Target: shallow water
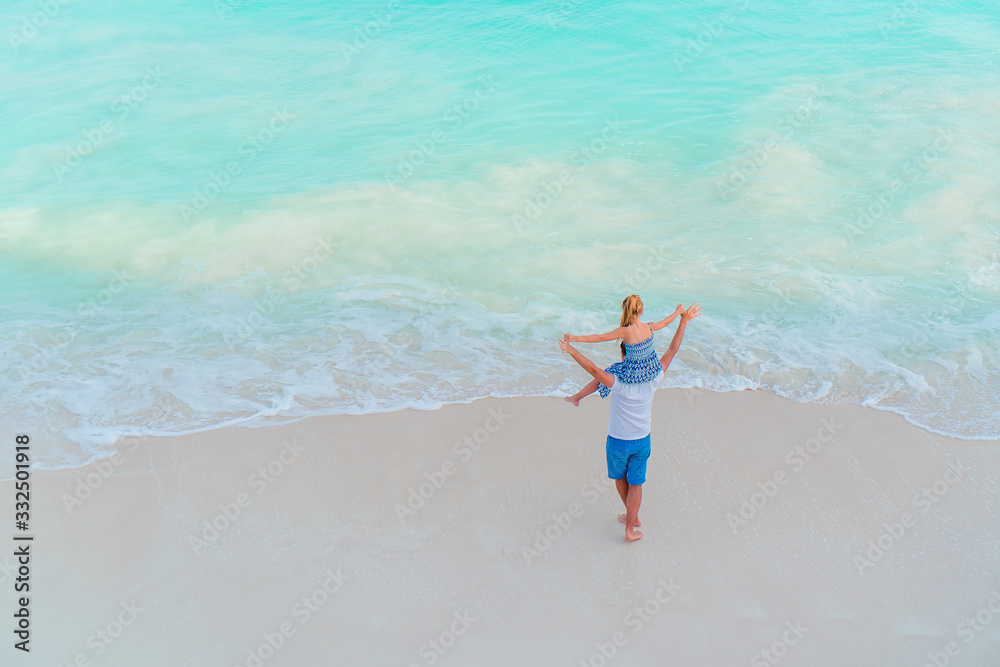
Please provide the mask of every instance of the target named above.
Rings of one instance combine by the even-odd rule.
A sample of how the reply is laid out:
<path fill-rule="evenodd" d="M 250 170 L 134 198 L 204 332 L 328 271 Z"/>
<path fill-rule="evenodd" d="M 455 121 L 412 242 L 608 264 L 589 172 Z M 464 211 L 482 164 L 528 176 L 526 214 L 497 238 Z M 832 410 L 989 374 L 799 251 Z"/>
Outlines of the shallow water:
<path fill-rule="evenodd" d="M 534 395 L 569 392 L 586 378 L 554 345 L 561 332 L 594 333 L 615 325 L 622 296 L 637 291 L 652 318 L 695 300 L 704 306 L 666 383 L 723 390 L 763 386 L 800 401 L 860 403 L 891 410 L 930 430 L 968 438 L 1000 438 L 997 293 L 1000 286 L 1000 142 L 996 122 L 1000 108 L 1000 21 L 991 3 L 788 3 L 386 2 L 334 7 L 318 2 L 55 3 L 50 7 L 14 0 L 1 10 L 0 180 L 0 354 L 4 432 L 31 432 L 45 466 L 75 465 L 94 456 L 121 432 L 172 433 L 279 415 L 427 407 L 489 395 Z M 614 345 L 586 347 L 602 363 L 616 360 Z"/>

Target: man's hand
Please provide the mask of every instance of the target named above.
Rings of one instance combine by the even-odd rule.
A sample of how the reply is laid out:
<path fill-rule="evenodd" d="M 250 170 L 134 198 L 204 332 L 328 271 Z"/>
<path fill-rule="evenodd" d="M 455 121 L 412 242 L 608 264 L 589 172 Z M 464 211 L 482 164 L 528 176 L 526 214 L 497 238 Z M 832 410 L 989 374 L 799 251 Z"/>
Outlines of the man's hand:
<path fill-rule="evenodd" d="M 559 341 L 559 347 L 563 353 L 571 353 L 574 349 L 569 343 L 566 339 Z M 570 334 L 566 334 L 567 339 L 568 339 L 569 335 Z"/>
<path fill-rule="evenodd" d="M 701 306 L 694 302 L 692 305 L 681 313 L 681 319 L 685 322 L 697 317 L 701 314 Z"/>
<path fill-rule="evenodd" d="M 680 322 L 666 351 L 660 359 L 661 365 L 664 371 L 666 371 L 679 348 L 686 328 L 687 322 L 701 314 L 701 308 L 697 303 L 693 303 L 692 305 L 681 313 Z"/>

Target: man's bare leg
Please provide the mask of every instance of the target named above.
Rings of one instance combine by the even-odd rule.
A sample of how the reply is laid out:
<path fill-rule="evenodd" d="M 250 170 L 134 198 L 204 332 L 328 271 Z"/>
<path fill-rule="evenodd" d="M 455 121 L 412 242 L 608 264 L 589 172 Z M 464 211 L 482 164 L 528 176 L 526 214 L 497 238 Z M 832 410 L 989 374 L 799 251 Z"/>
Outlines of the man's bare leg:
<path fill-rule="evenodd" d="M 617 490 L 627 510 L 627 496 L 630 486 L 627 482 L 627 478 L 624 478 L 615 480 Z M 622 513 L 618 515 L 618 521 L 624 525 L 626 522 L 626 513 Z M 636 515 L 635 524 L 637 526 L 641 526 L 641 522 Z"/>
<path fill-rule="evenodd" d="M 641 539 L 643 534 L 634 528 L 639 525 L 638 520 L 638 511 L 641 503 L 642 489 L 642 485 L 629 485 L 626 500 L 625 540 L 630 542 Z"/>

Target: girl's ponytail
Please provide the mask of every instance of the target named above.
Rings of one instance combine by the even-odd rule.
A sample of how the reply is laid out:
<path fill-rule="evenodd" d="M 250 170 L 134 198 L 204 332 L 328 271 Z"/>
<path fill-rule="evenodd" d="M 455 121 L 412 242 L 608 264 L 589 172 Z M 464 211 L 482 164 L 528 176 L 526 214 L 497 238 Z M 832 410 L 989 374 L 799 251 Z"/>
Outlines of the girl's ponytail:
<path fill-rule="evenodd" d="M 622 314 L 620 324 L 623 327 L 631 325 L 634 320 L 643 311 L 643 304 L 641 298 L 637 295 L 633 294 L 626 297 L 622 303 Z"/>

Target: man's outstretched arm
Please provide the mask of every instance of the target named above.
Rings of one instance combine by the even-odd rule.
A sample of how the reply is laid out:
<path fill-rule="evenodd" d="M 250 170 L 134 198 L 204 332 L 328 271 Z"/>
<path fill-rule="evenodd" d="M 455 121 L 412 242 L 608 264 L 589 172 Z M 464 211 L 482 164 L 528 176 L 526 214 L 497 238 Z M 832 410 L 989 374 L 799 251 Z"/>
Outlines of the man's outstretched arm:
<path fill-rule="evenodd" d="M 696 303 L 694 303 L 680 315 L 680 322 L 668 348 L 662 356 L 660 360 L 664 372 L 666 371 L 679 348 L 682 341 L 687 322 L 691 319 L 700 315 L 701 311 L 701 307 Z"/>
<path fill-rule="evenodd" d="M 591 360 L 585 356 L 572 346 L 565 340 L 559 340 L 559 346 L 562 351 L 571 355 L 578 364 L 593 377 L 601 383 L 608 387 L 613 385 L 615 380 L 614 376 L 599 367 Z"/>

